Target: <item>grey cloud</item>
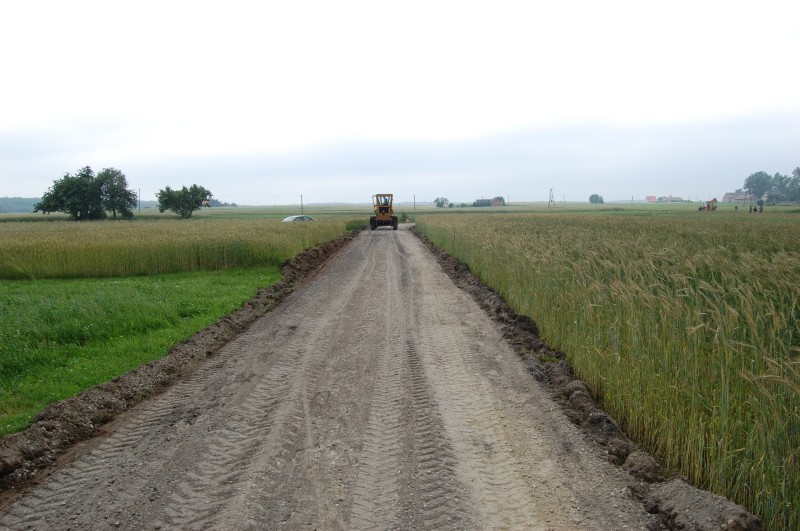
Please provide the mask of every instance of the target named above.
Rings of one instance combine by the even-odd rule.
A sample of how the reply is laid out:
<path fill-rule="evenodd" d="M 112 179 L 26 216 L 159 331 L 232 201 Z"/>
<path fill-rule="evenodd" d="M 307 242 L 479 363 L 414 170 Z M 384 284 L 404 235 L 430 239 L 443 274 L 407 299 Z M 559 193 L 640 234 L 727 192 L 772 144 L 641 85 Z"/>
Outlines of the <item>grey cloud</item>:
<path fill-rule="evenodd" d="M 574 126 L 524 130 L 484 138 L 449 142 L 427 142 L 351 141 L 290 153 L 216 157 L 178 157 L 146 160 L 142 158 L 111 164 L 125 172 L 132 187 L 139 187 L 153 194 L 160 188 L 196 182 L 210 188 L 219 199 L 244 204 L 268 204 L 292 202 L 302 194 L 317 201 L 368 201 L 371 194 L 384 189 L 403 195 L 403 200 L 431 199 L 442 194 L 455 201 L 471 201 L 480 196 L 511 195 L 512 200 L 546 200 L 551 187 L 559 199 L 586 201 L 591 193 L 599 193 L 607 199 L 642 198 L 647 195 L 719 196 L 740 186 L 749 174 L 758 171 L 790 173 L 800 162 L 800 112 L 745 117 L 698 124 L 640 127 Z M 38 149 L 52 161 L 54 153 L 65 151 L 57 139 L 44 137 L 38 146 L 34 137 L 11 137 L 7 134 L 1 138 L 0 169 L 21 153 L 30 160 L 35 159 Z M 74 171 L 78 166 L 67 164 L 56 173 L 46 175 L 44 188 L 66 171 Z"/>

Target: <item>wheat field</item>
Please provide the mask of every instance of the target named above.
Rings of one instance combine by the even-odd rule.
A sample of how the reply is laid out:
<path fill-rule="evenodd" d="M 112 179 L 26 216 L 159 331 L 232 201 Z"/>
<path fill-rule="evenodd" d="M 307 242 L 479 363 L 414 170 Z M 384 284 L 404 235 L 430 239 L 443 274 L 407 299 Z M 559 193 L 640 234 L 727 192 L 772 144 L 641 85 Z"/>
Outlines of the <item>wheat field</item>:
<path fill-rule="evenodd" d="M 19 279 L 120 277 L 267 265 L 280 265 L 283 261 L 308 248 L 346 233 L 345 218 L 304 223 L 282 223 L 278 220 L 251 217 L 242 219 L 216 218 L 185 220 L 173 219 L 109 222 L 0 222 L 0 279 Z"/>

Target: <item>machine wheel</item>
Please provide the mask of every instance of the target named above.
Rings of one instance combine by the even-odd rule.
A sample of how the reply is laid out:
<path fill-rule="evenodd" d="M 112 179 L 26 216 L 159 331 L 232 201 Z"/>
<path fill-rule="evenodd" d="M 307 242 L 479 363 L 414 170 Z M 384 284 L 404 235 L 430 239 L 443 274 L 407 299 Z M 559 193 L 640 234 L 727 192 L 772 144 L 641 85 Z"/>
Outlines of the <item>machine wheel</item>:
<path fill-rule="evenodd" d="M 370 226 L 371 230 L 376 230 L 377 226 L 377 222 L 375 216 L 371 216 L 373 217 L 370 217 Z"/>
<path fill-rule="evenodd" d="M 398 228 L 398 217 L 396 216 L 392 216 L 392 226 L 393 230 L 397 230 Z"/>

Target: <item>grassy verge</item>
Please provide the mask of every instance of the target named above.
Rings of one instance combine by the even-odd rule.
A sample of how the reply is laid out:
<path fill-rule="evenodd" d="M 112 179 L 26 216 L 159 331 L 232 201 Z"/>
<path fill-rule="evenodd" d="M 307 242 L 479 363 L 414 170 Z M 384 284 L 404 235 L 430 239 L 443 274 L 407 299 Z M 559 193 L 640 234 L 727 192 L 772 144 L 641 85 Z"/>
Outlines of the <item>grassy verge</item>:
<path fill-rule="evenodd" d="M 239 307 L 262 287 L 268 286 L 281 278 L 278 266 L 217 271 L 102 279 L 0 281 L 0 436 L 23 429 L 44 406 L 82 391 L 165 355 L 170 347 Z"/>

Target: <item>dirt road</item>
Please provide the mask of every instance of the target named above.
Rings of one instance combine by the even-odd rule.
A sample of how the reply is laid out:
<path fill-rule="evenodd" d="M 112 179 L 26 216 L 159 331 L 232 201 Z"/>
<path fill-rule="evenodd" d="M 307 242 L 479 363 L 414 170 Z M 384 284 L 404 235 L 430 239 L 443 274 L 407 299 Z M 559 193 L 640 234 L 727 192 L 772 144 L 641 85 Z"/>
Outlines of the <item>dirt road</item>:
<path fill-rule="evenodd" d="M 89 442 L 75 459 L 0 515 L 0 528 L 105 528 L 142 529 L 410 528 L 643 529 L 652 518 L 629 493 L 630 476 L 607 462 L 563 414 L 525 369 L 496 326 L 471 298 L 454 286 L 422 243 L 407 230 L 363 231 L 311 281 L 161 395 L 140 404 L 105 427 L 105 435 Z"/>

